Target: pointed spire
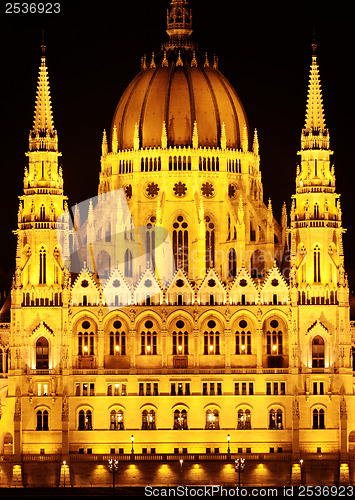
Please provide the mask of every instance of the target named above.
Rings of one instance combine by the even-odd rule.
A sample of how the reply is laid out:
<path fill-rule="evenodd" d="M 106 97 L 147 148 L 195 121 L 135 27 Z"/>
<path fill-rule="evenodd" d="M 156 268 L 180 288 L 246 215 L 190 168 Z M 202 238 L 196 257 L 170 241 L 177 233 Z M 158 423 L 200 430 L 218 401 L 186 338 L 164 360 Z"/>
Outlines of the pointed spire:
<path fill-rule="evenodd" d="M 197 123 L 195 119 L 193 128 L 192 143 L 193 149 L 197 149 L 198 147 L 198 138 Z"/>
<path fill-rule="evenodd" d="M 108 152 L 108 146 L 106 130 L 104 130 L 103 133 L 102 146 L 101 151 L 102 149 L 102 156 L 106 156 Z"/>
<path fill-rule="evenodd" d="M 253 145 L 253 152 L 255 155 L 259 155 L 259 143 L 257 130 L 256 128 L 254 132 Z"/>
<path fill-rule="evenodd" d="M 150 68 L 151 68 L 155 69 L 156 67 L 155 59 L 155 55 L 153 51 L 152 55 L 152 59 L 150 64 Z"/>
<path fill-rule="evenodd" d="M 204 66 L 205 68 L 209 68 L 209 64 L 208 55 L 206 51 L 205 55 L 205 59 Z"/>
<path fill-rule="evenodd" d="M 197 62 L 195 50 L 193 50 L 193 56 L 191 62 L 191 67 L 196 67 L 198 66 L 198 62 Z"/>
<path fill-rule="evenodd" d="M 320 78 L 316 52 L 317 45 L 313 40 L 312 47 L 312 62 L 310 68 L 309 84 L 308 91 L 304 129 L 302 131 L 302 149 L 329 149 L 329 133 L 326 127 Z"/>
<path fill-rule="evenodd" d="M 164 50 L 164 54 L 163 58 L 162 63 L 161 62 L 162 67 L 168 67 L 169 65 L 168 60 L 166 54 L 166 50 Z"/>
<path fill-rule="evenodd" d="M 227 142 L 226 133 L 225 123 L 223 121 L 222 125 L 221 134 L 221 139 L 220 141 L 221 145 L 221 149 L 226 149 Z"/>
<path fill-rule="evenodd" d="M 242 150 L 245 152 L 249 151 L 248 150 L 249 145 L 248 142 L 248 134 L 247 127 L 245 124 L 243 128 L 242 145 Z"/>
<path fill-rule="evenodd" d="M 54 126 L 51 103 L 50 90 L 48 76 L 48 70 L 46 65 L 45 46 L 42 40 L 41 51 L 41 62 L 39 70 L 35 107 L 33 128 L 30 133 L 29 144 L 29 150 L 43 150 L 58 151 L 58 144 L 57 133 Z"/>
<path fill-rule="evenodd" d="M 139 148 L 139 142 L 140 144 L 139 135 L 139 127 L 138 123 L 136 123 L 134 129 L 134 138 L 133 140 L 134 150 L 138 150 Z"/>
<path fill-rule="evenodd" d="M 117 127 L 115 124 L 113 128 L 112 141 L 112 153 L 117 153 L 118 149 L 118 140 Z"/>
<path fill-rule="evenodd" d="M 183 61 L 181 57 L 181 52 L 179 49 L 178 56 L 178 60 L 177 58 L 176 66 L 183 66 Z"/>
<path fill-rule="evenodd" d="M 166 123 L 167 122 L 163 121 L 162 132 L 161 141 L 161 145 L 162 149 L 166 149 L 167 147 L 167 136 Z"/>
<path fill-rule="evenodd" d="M 240 195 L 238 205 L 238 223 L 241 224 L 243 223 L 244 219 L 244 211 L 242 195 Z"/>

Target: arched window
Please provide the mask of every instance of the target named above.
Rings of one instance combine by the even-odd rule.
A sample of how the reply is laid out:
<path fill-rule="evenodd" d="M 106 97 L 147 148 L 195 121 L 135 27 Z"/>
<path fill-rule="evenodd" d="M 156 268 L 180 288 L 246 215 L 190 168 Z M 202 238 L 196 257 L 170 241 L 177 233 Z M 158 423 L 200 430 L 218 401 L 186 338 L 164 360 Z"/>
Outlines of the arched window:
<path fill-rule="evenodd" d="M 40 210 L 40 221 L 45 221 L 45 206 L 43 205 L 41 205 Z"/>
<path fill-rule="evenodd" d="M 187 425 L 187 411 L 184 409 L 180 411 L 181 410 L 176 409 L 174 412 L 174 429 L 179 430 L 184 430 L 188 428 Z"/>
<path fill-rule="evenodd" d="M 318 203 L 315 203 L 314 206 L 314 218 L 315 220 L 319 219 L 319 207 Z"/>
<path fill-rule="evenodd" d="M 251 274 L 252 278 L 263 278 L 264 276 L 265 265 L 264 260 L 263 253 L 258 249 L 253 252 L 253 253 L 251 257 Z"/>
<path fill-rule="evenodd" d="M 39 254 L 39 284 L 45 284 L 46 282 L 46 251 L 44 247 L 41 247 Z"/>
<path fill-rule="evenodd" d="M 240 409 L 239 411 L 238 409 L 237 420 L 237 429 L 241 430 L 250 429 L 251 429 L 251 413 L 249 409 Z"/>
<path fill-rule="evenodd" d="M 78 416 L 79 414 L 79 421 L 78 430 L 92 430 L 92 411 L 88 409 L 89 410 L 80 410 Z"/>
<path fill-rule="evenodd" d="M 155 229 L 154 225 L 156 221 L 156 217 L 152 216 L 149 221 L 147 225 L 146 236 L 146 247 L 147 265 L 149 265 L 154 272 L 155 266 L 155 254 L 156 238 Z"/>
<path fill-rule="evenodd" d="M 207 322 L 207 328 L 204 333 L 204 354 L 207 355 L 211 354 L 212 355 L 220 355 L 220 334 L 217 328 L 216 322 L 212 319 Z"/>
<path fill-rule="evenodd" d="M 267 347 L 267 355 L 283 355 L 283 333 L 282 328 L 278 320 L 274 319 L 269 322 L 269 327 L 266 333 Z"/>
<path fill-rule="evenodd" d="M 153 410 L 147 411 L 149 410 L 144 410 L 142 413 L 142 430 L 154 430 L 156 429 L 155 416 L 155 411 Z"/>
<path fill-rule="evenodd" d="M 250 328 L 246 320 L 243 319 L 239 321 L 238 328 L 235 334 L 235 354 L 240 355 L 247 354 L 251 354 L 251 333 Z"/>
<path fill-rule="evenodd" d="M 237 266 L 237 259 L 236 252 L 234 248 L 233 248 L 229 250 L 228 257 L 228 277 L 231 278 L 235 277 L 236 276 Z"/>
<path fill-rule="evenodd" d="M 0 350 L 0 373 L 3 373 L 4 371 L 3 356 L 3 351 L 1 347 Z"/>
<path fill-rule="evenodd" d="M 312 415 L 313 413 L 313 424 L 312 428 L 315 429 L 325 429 L 325 413 L 324 409 L 314 409 Z"/>
<path fill-rule="evenodd" d="M 48 419 L 48 411 L 46 410 L 38 410 L 36 413 L 36 430 L 39 431 L 44 431 L 49 430 Z"/>
<path fill-rule="evenodd" d="M 124 273 L 126 277 L 132 277 L 133 273 L 132 260 L 132 253 L 128 248 L 125 252 L 124 259 Z"/>
<path fill-rule="evenodd" d="M 206 257 L 206 271 L 208 272 L 209 268 L 214 267 L 215 263 L 215 225 L 209 216 L 205 216 L 205 235 Z"/>
<path fill-rule="evenodd" d="M 126 355 L 126 333 L 122 324 L 121 320 L 115 320 L 113 323 L 113 328 L 110 332 L 110 355 Z"/>
<path fill-rule="evenodd" d="M 325 352 L 324 340 L 321 336 L 317 335 L 319 336 L 314 337 L 312 341 L 312 367 L 315 368 L 324 368 Z"/>
<path fill-rule="evenodd" d="M 36 345 L 36 369 L 48 369 L 49 367 L 49 345 L 48 341 L 45 337 L 41 337 L 37 340 Z"/>
<path fill-rule="evenodd" d="M 185 327 L 185 323 L 181 320 L 176 320 L 176 328 L 173 332 L 172 341 L 173 339 L 173 355 L 188 355 L 188 333 Z"/>
<path fill-rule="evenodd" d="M 141 355 L 157 355 L 157 333 L 151 320 L 147 320 L 144 324 L 145 329 L 141 333 Z"/>
<path fill-rule="evenodd" d="M 173 224 L 173 251 L 175 264 L 175 268 L 184 270 L 187 275 L 188 273 L 188 225 L 184 218 L 180 215 Z"/>
<path fill-rule="evenodd" d="M 110 255 L 107 251 L 103 250 L 98 254 L 97 259 L 97 270 L 100 276 L 103 277 L 108 278 L 111 272 L 111 259 Z M 102 231 L 102 228 L 100 228 L 100 231 Z M 102 236 L 101 238 L 97 238 L 102 240 Z"/>
<path fill-rule="evenodd" d="M 78 356 L 94 355 L 94 332 L 92 327 L 89 321 L 86 320 L 82 322 L 81 327 L 78 334 Z"/>
<path fill-rule="evenodd" d="M 283 429 L 283 413 L 281 409 L 271 409 L 269 413 L 269 429 Z"/>
<path fill-rule="evenodd" d="M 214 409 L 216 410 L 207 410 L 206 413 L 206 420 L 205 429 L 219 429 L 219 414 L 218 410 Z"/>
<path fill-rule="evenodd" d="M 314 282 L 321 282 L 320 253 L 320 248 L 318 245 L 314 248 L 313 252 L 313 256 L 314 274 Z"/>
<path fill-rule="evenodd" d="M 112 410 L 110 413 L 110 430 L 124 430 L 124 426 L 123 411 L 121 410 Z"/>

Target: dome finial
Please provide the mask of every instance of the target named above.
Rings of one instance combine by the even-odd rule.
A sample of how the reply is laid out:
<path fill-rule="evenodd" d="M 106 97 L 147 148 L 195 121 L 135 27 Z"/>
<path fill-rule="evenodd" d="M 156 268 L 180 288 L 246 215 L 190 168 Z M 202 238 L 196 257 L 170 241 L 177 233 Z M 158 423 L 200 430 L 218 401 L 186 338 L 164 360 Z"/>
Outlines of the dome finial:
<path fill-rule="evenodd" d="M 167 12 L 167 32 L 171 40 L 175 41 L 180 45 L 182 41 L 186 41 L 192 33 L 192 13 L 191 9 L 188 9 L 188 0 L 171 0 L 171 8 Z"/>
<path fill-rule="evenodd" d="M 316 54 L 317 46 L 315 32 L 315 27 L 313 27 L 313 37 L 312 46 L 312 50 L 314 57 Z"/>

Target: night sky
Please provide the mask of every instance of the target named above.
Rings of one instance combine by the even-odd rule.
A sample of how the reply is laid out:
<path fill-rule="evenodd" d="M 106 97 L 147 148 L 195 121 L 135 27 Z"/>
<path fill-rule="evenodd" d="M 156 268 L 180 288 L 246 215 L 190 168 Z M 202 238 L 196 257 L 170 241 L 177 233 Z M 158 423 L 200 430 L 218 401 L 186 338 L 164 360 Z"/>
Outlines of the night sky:
<path fill-rule="evenodd" d="M 0 252 L 0 289 L 10 288 L 14 267 L 16 238 L 12 233 L 17 224 L 18 196 L 22 194 L 29 131 L 32 127 L 42 33 L 44 27 L 54 121 L 58 133 L 64 177 L 64 187 L 70 206 L 97 194 L 103 128 L 109 132 L 114 112 L 122 93 L 139 70 L 141 57 L 146 54 L 149 62 L 152 52 L 159 52 L 161 43 L 166 41 L 166 12 L 170 0 L 88 2 L 84 0 L 61 1 L 61 14 L 5 14 L 5 2 L 1 2 L 0 24 L 1 48 L 1 114 L 0 155 L 2 178 L 0 193 L 2 224 Z M 295 175 L 301 132 L 304 122 L 313 32 L 315 28 L 326 121 L 329 129 L 337 182 L 337 192 L 341 194 L 343 216 L 345 261 L 352 289 L 355 289 L 355 277 L 354 160 L 355 141 L 354 104 L 354 29 L 349 2 L 344 8 L 340 2 L 323 2 L 287 3 L 228 0 L 221 2 L 190 0 L 193 16 L 193 40 L 198 43 L 200 52 L 219 56 L 219 68 L 235 88 L 245 108 L 251 130 L 258 129 L 265 203 L 271 196 L 275 217 L 280 220 L 282 203 L 286 201 L 289 213 L 291 196 L 295 189 Z"/>

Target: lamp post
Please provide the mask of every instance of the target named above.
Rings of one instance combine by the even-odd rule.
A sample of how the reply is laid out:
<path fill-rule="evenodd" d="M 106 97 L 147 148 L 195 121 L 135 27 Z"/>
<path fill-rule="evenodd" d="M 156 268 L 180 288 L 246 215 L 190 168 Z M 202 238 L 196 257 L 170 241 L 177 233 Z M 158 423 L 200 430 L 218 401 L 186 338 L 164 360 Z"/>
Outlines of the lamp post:
<path fill-rule="evenodd" d="M 227 453 L 230 454 L 230 440 L 231 438 L 229 433 L 227 436 L 227 441 L 228 445 L 227 449 Z"/>
<path fill-rule="evenodd" d="M 183 460 L 182 458 L 179 460 L 180 464 L 180 470 L 181 482 L 181 486 L 183 483 L 183 478 L 182 474 L 183 468 Z"/>
<path fill-rule="evenodd" d="M 134 436 L 132 433 L 131 437 L 131 441 L 132 445 L 131 452 L 133 456 L 134 453 L 134 445 L 133 447 L 134 440 Z"/>
<path fill-rule="evenodd" d="M 238 458 L 236 459 L 235 460 L 235 469 L 237 473 L 238 471 L 238 485 L 240 489 L 241 472 L 244 470 L 245 466 L 245 459 L 243 458 Z"/>
<path fill-rule="evenodd" d="M 108 466 L 109 470 L 112 474 L 113 478 L 113 493 L 114 495 L 115 483 L 115 473 L 118 469 L 118 460 L 112 458 L 108 460 Z"/>
<path fill-rule="evenodd" d="M 65 489 L 65 470 L 66 466 L 65 468 L 66 464 L 66 461 L 63 461 L 63 468 L 64 480 L 64 484 L 63 485 Z"/>

